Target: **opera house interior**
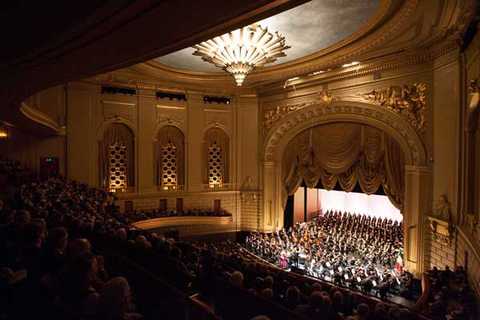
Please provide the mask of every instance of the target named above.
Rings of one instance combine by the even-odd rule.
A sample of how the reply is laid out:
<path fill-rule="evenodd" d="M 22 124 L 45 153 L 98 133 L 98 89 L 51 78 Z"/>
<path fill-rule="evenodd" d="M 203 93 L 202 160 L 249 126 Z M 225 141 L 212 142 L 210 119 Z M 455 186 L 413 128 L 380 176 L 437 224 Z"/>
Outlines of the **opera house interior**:
<path fill-rule="evenodd" d="M 475 0 L 318 0 L 92 1 L 3 3 L 0 22 L 4 38 L 0 56 L 0 144 L 1 292 L 0 319 L 314 319 L 336 320 L 480 319 L 480 3 Z"/>

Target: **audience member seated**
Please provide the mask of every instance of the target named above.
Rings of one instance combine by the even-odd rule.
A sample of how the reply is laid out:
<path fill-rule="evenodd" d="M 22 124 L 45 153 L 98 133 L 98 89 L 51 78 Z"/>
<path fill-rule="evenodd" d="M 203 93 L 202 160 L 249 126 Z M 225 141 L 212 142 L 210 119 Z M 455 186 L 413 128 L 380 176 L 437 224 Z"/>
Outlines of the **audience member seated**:
<path fill-rule="evenodd" d="M 123 277 L 117 277 L 111 279 L 102 286 L 101 293 L 98 306 L 97 311 L 93 319 L 118 320 L 133 320 L 142 318 L 142 316 L 136 312 L 129 284 L 127 280 Z"/>
<path fill-rule="evenodd" d="M 469 319 L 476 311 L 476 300 L 472 290 L 469 287 L 465 271 L 460 265 L 453 273 L 448 266 L 445 266 L 445 270 L 441 271 L 436 267 L 428 272 L 428 278 L 430 282 L 430 295 L 426 312 L 430 316 L 435 318 L 456 319 Z"/>

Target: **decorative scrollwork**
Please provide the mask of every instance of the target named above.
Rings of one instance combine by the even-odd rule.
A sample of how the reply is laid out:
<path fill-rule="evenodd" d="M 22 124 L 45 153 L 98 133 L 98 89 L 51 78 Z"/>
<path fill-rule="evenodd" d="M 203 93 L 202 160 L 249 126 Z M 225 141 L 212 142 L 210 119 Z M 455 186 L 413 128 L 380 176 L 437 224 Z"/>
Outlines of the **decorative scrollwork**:
<path fill-rule="evenodd" d="M 337 97 L 332 94 L 328 89 L 327 91 L 322 91 L 317 94 L 315 98 L 307 102 L 300 103 L 292 105 L 278 106 L 272 109 L 268 110 L 264 113 L 264 126 L 265 130 L 269 130 L 279 121 L 283 119 L 287 115 L 311 105 L 318 104 L 330 104 L 332 101 L 337 100 Z"/>
<path fill-rule="evenodd" d="M 378 91 L 373 90 L 368 93 L 359 93 L 358 95 L 363 99 L 383 107 L 389 108 L 402 116 L 406 120 L 416 129 L 421 132 L 424 132 L 426 124 L 426 83 L 416 83 L 412 85 L 392 86 L 385 90 Z"/>

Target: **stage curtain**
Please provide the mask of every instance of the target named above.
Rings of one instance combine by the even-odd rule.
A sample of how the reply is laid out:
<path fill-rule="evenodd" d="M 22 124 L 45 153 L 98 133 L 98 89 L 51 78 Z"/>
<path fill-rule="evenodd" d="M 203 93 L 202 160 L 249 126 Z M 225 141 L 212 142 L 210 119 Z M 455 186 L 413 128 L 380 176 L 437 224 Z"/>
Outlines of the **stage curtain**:
<path fill-rule="evenodd" d="M 320 180 L 327 190 L 332 190 L 338 182 L 342 189 L 348 192 L 352 191 L 357 183 L 358 183 L 365 194 L 374 194 L 382 184 L 387 194 L 394 205 L 400 209 L 403 201 L 403 189 L 404 179 L 403 172 L 404 160 L 402 151 L 395 141 L 387 136 L 383 131 L 366 125 L 351 123 L 335 123 L 314 127 L 302 132 L 290 141 L 286 148 L 282 164 L 283 197 L 284 205 L 288 195 L 293 195 L 304 180 L 307 187 L 314 188 Z"/>
<path fill-rule="evenodd" d="M 208 184 L 208 149 L 215 144 L 222 149 L 222 157 L 221 161 L 222 171 L 222 183 L 229 183 L 229 164 L 230 140 L 228 136 L 222 129 L 218 128 L 211 128 L 205 133 L 204 138 L 203 163 L 203 178 L 204 184 Z"/>
<path fill-rule="evenodd" d="M 383 184 L 384 191 L 389 198 L 393 205 L 401 211 L 403 210 L 403 204 L 405 185 L 405 164 L 404 155 L 399 145 L 393 138 L 387 136 L 385 137 L 386 143 L 385 142 L 386 150 L 384 159 L 385 165 L 385 174 Z"/>
<path fill-rule="evenodd" d="M 177 153 L 177 171 L 178 185 L 185 185 L 185 150 L 184 135 L 182 131 L 176 127 L 171 125 L 161 127 L 157 135 L 157 140 L 154 144 L 154 162 L 155 166 L 154 171 L 155 173 L 154 178 L 154 182 L 157 186 L 161 186 L 161 176 L 160 176 L 162 165 L 162 148 L 167 146 L 168 143 L 170 143 L 177 148 L 176 155 Z"/>
<path fill-rule="evenodd" d="M 121 146 L 125 146 L 125 161 L 127 181 L 127 186 L 132 188 L 135 184 L 134 175 L 135 166 L 134 168 L 134 139 L 132 131 L 125 125 L 118 123 L 113 123 L 108 126 L 104 133 L 103 140 L 99 141 L 100 167 L 100 185 L 105 188 L 109 187 L 108 183 L 110 176 L 109 167 L 110 151 L 110 147 L 117 143 Z"/>

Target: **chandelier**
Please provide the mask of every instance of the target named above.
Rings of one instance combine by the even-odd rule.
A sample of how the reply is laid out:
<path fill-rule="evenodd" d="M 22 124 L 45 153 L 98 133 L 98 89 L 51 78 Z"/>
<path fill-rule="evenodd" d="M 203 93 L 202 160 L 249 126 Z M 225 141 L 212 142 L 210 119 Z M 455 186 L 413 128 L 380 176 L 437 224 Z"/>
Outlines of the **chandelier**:
<path fill-rule="evenodd" d="M 263 28 L 257 24 L 253 24 L 203 42 L 194 46 L 196 50 L 193 54 L 199 56 L 205 61 L 213 64 L 218 67 L 223 69 L 231 74 L 236 80 L 237 86 L 241 86 L 247 74 L 251 72 L 256 68 L 275 61 L 279 57 L 283 57 L 287 55 L 282 51 L 291 48 L 285 45 L 285 38 L 277 32 L 273 33 L 268 32 L 268 28 Z"/>

